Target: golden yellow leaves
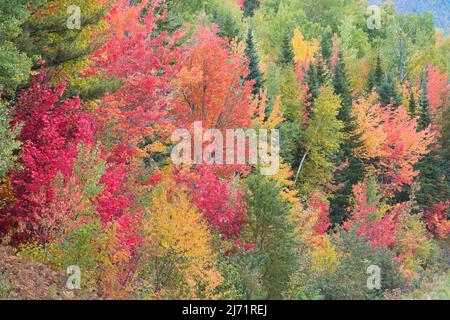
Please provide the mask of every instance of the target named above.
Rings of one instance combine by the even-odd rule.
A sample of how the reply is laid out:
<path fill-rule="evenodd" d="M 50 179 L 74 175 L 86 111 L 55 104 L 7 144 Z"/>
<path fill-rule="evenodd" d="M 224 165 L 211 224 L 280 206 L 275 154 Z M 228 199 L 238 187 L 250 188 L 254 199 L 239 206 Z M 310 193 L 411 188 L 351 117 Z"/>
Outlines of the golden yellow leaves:
<path fill-rule="evenodd" d="M 381 145 L 386 139 L 386 134 L 381 126 L 381 120 L 376 111 L 377 105 L 377 97 L 375 93 L 372 93 L 367 99 L 363 97 L 354 102 L 353 109 L 354 114 L 357 118 L 358 126 L 357 133 L 362 134 L 362 138 L 365 142 L 364 145 L 356 149 L 355 154 L 358 158 L 365 159 L 375 158 L 382 156 L 382 150 Z"/>
<path fill-rule="evenodd" d="M 297 27 L 294 31 L 294 35 L 292 40 L 292 44 L 296 63 L 297 62 L 303 62 L 308 59 L 313 58 L 319 47 L 319 43 L 315 38 L 311 41 L 304 40 L 303 36 L 300 30 Z"/>
<path fill-rule="evenodd" d="M 271 112 L 267 120 L 265 120 L 266 112 L 268 108 L 268 99 L 266 91 L 261 90 L 260 93 L 259 99 L 255 99 L 256 106 L 251 109 L 253 114 L 257 116 L 252 121 L 251 126 L 255 128 L 262 129 L 267 129 L 269 130 L 274 129 L 284 120 L 283 115 L 281 98 L 277 96 Z"/>
<path fill-rule="evenodd" d="M 223 281 L 220 273 L 216 271 L 215 266 L 216 255 L 211 248 L 212 238 L 206 222 L 199 211 L 191 202 L 186 192 L 183 188 L 175 186 L 173 182 L 165 180 L 153 191 L 152 204 L 147 210 L 146 217 L 143 222 L 143 234 L 149 260 L 153 266 L 155 294 L 160 294 L 162 289 L 167 294 L 174 295 L 179 298 L 213 298 L 213 290 Z M 200 293 L 198 288 L 204 288 Z"/>

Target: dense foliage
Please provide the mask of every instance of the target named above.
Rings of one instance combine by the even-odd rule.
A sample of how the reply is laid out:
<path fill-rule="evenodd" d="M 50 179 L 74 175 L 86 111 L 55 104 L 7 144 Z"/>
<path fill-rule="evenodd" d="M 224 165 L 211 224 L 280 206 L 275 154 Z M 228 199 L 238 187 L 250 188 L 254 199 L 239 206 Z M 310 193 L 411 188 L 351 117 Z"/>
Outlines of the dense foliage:
<path fill-rule="evenodd" d="M 82 290 L 96 292 L 104 298 L 186 299 L 383 299 L 417 295 L 425 284 L 440 276 L 448 291 L 450 219 L 450 145 L 449 60 L 450 38 L 434 26 L 432 14 L 402 14 L 389 4 L 381 6 L 380 29 L 367 27 L 369 1 L 296 0 L 70 0 L 1 0 L 0 11 L 0 241 L 14 248 L 19 256 L 64 270 L 77 264 L 82 271 Z M 247 141 L 223 145 L 219 140 L 231 129 L 280 130 L 279 170 L 273 175 L 263 175 L 260 164 L 207 161 L 180 164 L 172 162 L 173 134 L 181 130 L 189 136 L 200 122 L 203 130 L 216 129 L 213 135 L 192 143 L 193 149 L 206 146 L 213 156 L 251 143 Z M 373 265 L 381 270 L 381 286 L 374 289 L 367 285 Z M 69 28 L 67 20 L 77 18 L 73 6 L 80 9 L 80 28 Z M 279 150 L 273 145 L 267 153 L 274 154 Z"/>

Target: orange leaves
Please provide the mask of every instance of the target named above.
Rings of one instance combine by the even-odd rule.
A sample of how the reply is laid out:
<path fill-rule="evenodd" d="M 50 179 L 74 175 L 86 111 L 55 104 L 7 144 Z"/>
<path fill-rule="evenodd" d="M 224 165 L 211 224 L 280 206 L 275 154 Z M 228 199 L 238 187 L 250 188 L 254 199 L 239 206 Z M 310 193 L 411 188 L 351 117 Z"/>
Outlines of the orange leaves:
<path fill-rule="evenodd" d="M 329 205 L 325 196 L 318 191 L 315 191 L 309 194 L 307 206 L 297 203 L 293 209 L 295 213 L 295 219 L 297 227 L 297 231 L 304 241 L 311 246 L 321 245 L 327 230 L 331 225 L 328 215 L 329 209 Z"/>
<path fill-rule="evenodd" d="M 256 116 L 251 122 L 251 126 L 255 128 L 266 129 L 274 129 L 284 120 L 283 115 L 281 98 L 278 96 L 276 97 L 274 105 L 267 120 L 266 119 L 266 112 L 268 108 L 268 101 L 267 92 L 261 90 L 259 100 L 254 102 L 259 106 L 256 109 L 252 107 L 251 111 L 253 111 Z"/>
<path fill-rule="evenodd" d="M 356 155 L 362 159 L 368 159 L 380 157 L 383 155 L 381 146 L 386 139 L 386 136 L 381 125 L 381 120 L 377 111 L 380 106 L 375 105 L 377 98 L 375 94 L 372 94 L 368 99 L 362 98 L 353 103 L 353 107 L 354 113 L 357 118 L 359 128 L 358 132 L 363 134 L 364 145 L 360 148 L 356 150 Z"/>
<path fill-rule="evenodd" d="M 230 47 L 229 41 L 219 37 L 217 27 L 198 26 L 191 45 L 187 47 L 183 60 L 183 66 L 175 78 L 175 85 L 177 92 L 172 112 L 176 117 L 180 124 L 188 124 L 197 121 L 203 121 L 205 127 L 221 129 L 226 128 L 249 127 L 251 118 L 250 108 L 253 102 L 251 95 L 253 82 L 242 82 L 242 78 L 248 74 L 247 61 L 240 47 L 235 45 Z"/>
<path fill-rule="evenodd" d="M 379 105 L 375 103 L 377 97 L 373 94 L 368 98 L 361 98 L 354 103 L 354 112 L 359 126 L 358 133 L 361 133 L 365 144 L 356 151 L 357 156 L 369 163 L 373 163 L 374 168 L 376 173 L 382 180 L 383 187 L 388 191 L 396 190 L 403 184 L 410 185 L 418 173 L 413 166 L 424 156 L 429 152 L 428 146 L 434 141 L 434 135 L 427 130 L 417 132 L 417 120 L 409 118 L 405 107 L 401 106 L 396 110 L 392 110 L 389 108 L 383 108 Z"/>
<path fill-rule="evenodd" d="M 178 57 L 182 50 L 174 45 L 181 35 L 176 32 L 172 37 L 168 37 L 166 32 L 155 34 L 156 24 L 160 18 L 155 13 L 155 6 L 159 1 L 145 1 L 130 7 L 128 0 L 118 3 L 108 16 L 108 27 L 112 36 L 106 44 L 95 53 L 96 68 L 108 76 L 113 77 L 122 81 L 122 86 L 116 91 L 107 93 L 103 100 L 103 107 L 98 110 L 101 119 L 112 125 L 112 136 L 117 137 L 135 142 L 143 136 L 150 136 L 154 130 L 154 126 L 163 123 L 166 119 L 167 111 L 171 102 L 171 80 L 175 71 L 178 67 Z M 143 7 L 146 8 L 146 16 L 141 16 Z"/>
<path fill-rule="evenodd" d="M 449 105 L 449 92 L 450 86 L 448 80 L 448 74 L 446 73 L 441 74 L 437 67 L 430 66 L 428 73 L 429 82 L 428 87 L 429 92 L 428 97 L 430 101 L 430 109 L 431 113 L 434 117 L 439 116 L 439 112 L 445 112 L 444 107 Z"/>
<path fill-rule="evenodd" d="M 450 200 L 445 202 L 441 202 L 430 208 L 425 211 L 424 215 L 426 219 L 428 228 L 436 237 L 444 239 L 448 238 L 450 235 L 450 220 L 446 216 L 446 210 L 448 210 L 450 205 Z"/>

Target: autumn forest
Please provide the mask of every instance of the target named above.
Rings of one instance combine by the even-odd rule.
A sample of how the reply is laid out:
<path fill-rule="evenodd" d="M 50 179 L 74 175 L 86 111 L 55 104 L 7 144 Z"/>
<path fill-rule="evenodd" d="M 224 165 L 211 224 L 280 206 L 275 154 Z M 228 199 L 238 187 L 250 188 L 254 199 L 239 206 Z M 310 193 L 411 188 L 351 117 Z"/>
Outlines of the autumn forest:
<path fill-rule="evenodd" d="M 450 104 L 449 100 L 450 42 L 448 29 L 437 23 L 449 10 L 408 12 L 384 1 L 345 0 L 0 0 L 0 299 L 271 300 L 359 300 L 450 299 Z M 53 280 L 39 289 L 40 274 L 30 270 L 46 270 Z M 23 289 L 26 276 L 34 288 L 28 294 Z"/>

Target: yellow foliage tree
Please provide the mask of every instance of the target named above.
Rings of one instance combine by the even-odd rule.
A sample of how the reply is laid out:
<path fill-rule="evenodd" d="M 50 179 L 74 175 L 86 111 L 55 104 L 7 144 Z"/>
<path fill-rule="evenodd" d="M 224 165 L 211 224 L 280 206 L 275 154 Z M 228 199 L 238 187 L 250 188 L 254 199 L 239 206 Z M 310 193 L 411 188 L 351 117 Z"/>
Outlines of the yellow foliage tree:
<path fill-rule="evenodd" d="M 429 263 L 434 249 L 433 244 L 424 224 L 419 215 L 412 215 L 408 212 L 402 212 L 399 218 L 400 224 L 396 234 L 396 250 L 401 259 L 401 265 L 400 270 L 409 280 L 418 279 L 421 269 Z"/>
<path fill-rule="evenodd" d="M 369 159 L 383 156 L 381 144 L 386 140 L 386 134 L 380 125 L 380 119 L 375 106 L 377 103 L 377 97 L 375 93 L 372 93 L 367 99 L 363 97 L 356 101 L 355 101 L 353 106 L 354 114 L 358 120 L 358 134 L 363 134 L 364 145 L 359 148 L 355 151 L 357 157 L 363 159 Z"/>
<path fill-rule="evenodd" d="M 276 128 L 283 120 L 282 103 L 280 97 L 276 97 L 275 103 L 269 116 L 266 121 L 266 113 L 268 106 L 268 97 L 266 91 L 261 90 L 259 99 L 255 100 L 254 104 L 251 108 L 254 118 L 252 121 L 251 126 L 254 128 L 271 130 Z"/>
<path fill-rule="evenodd" d="M 144 249 L 145 273 L 150 274 L 149 285 L 153 288 L 153 293 L 150 298 L 169 298 L 188 299 L 215 298 L 214 291 L 222 282 L 221 274 L 215 269 L 215 262 L 216 256 L 211 248 L 212 239 L 205 220 L 195 206 L 191 203 L 185 190 L 176 186 L 173 182 L 165 180 L 153 192 L 151 205 L 146 211 L 146 216 L 143 221 Z"/>
<path fill-rule="evenodd" d="M 292 40 L 292 44 L 295 58 L 295 62 L 303 62 L 309 58 L 313 58 L 319 47 L 319 42 L 316 40 L 308 41 L 303 38 L 303 35 L 300 30 L 296 27 Z"/>

